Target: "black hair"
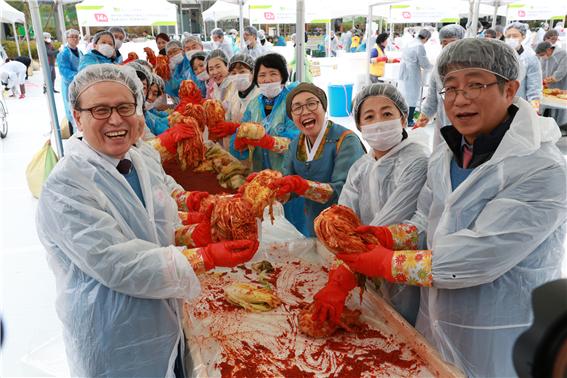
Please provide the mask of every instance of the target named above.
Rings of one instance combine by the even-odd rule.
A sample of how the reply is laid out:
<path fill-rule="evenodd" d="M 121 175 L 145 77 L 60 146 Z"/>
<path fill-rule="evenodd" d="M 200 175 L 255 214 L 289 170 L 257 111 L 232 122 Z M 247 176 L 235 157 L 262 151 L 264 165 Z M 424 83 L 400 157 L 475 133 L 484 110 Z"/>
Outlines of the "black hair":
<path fill-rule="evenodd" d="M 387 33 L 382 33 L 378 35 L 376 39 L 376 44 L 381 45 L 381 43 L 387 40 L 389 36 L 389 34 Z"/>
<path fill-rule="evenodd" d="M 491 38 L 496 38 L 496 34 L 497 36 L 496 30 L 495 30 L 491 28 L 486 30 L 485 30 L 484 34 L 486 38 L 488 36 Z"/>
<path fill-rule="evenodd" d="M 157 40 L 159 38 L 165 40 L 167 42 L 171 41 L 170 40 L 169 36 L 165 33 L 160 33 L 156 35 L 155 39 Z"/>
<path fill-rule="evenodd" d="M 194 61 L 198 59 L 203 61 L 204 62 L 205 62 L 207 55 L 205 52 L 197 52 L 193 54 L 190 60 L 190 65 L 193 70 L 193 65 Z"/>
<path fill-rule="evenodd" d="M 287 63 L 284 57 L 277 53 L 268 53 L 270 54 L 263 55 L 257 58 L 255 64 L 253 82 L 257 85 L 257 80 L 260 68 L 261 65 L 268 68 L 277 69 L 282 77 L 281 83 L 284 84 L 288 81 L 289 77 L 289 73 L 287 69 Z"/>
<path fill-rule="evenodd" d="M 549 29 L 544 35 L 543 40 L 549 39 L 553 37 L 559 36 L 559 35 L 558 31 L 554 29 Z"/>

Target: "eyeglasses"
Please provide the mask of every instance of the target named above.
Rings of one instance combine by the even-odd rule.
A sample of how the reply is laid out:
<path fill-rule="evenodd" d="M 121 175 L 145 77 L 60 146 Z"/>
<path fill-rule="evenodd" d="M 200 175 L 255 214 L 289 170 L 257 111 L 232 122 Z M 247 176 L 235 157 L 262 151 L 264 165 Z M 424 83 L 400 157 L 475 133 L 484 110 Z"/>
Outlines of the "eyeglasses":
<path fill-rule="evenodd" d="M 445 101 L 452 102 L 456 99 L 458 93 L 462 92 L 464 97 L 469 100 L 473 100 L 479 97 L 482 90 L 488 87 L 493 85 L 498 84 L 498 81 L 486 84 L 473 83 L 466 86 L 465 89 L 447 88 L 443 90 L 439 93 Z"/>
<path fill-rule="evenodd" d="M 304 104 L 299 104 L 293 105 L 291 109 L 291 113 L 295 115 L 301 115 L 303 112 L 303 108 L 306 107 L 308 111 L 314 112 L 317 109 L 320 102 L 318 101 L 310 101 Z"/>
<path fill-rule="evenodd" d="M 113 107 L 104 105 L 100 105 L 85 109 L 77 108 L 77 110 L 82 111 L 88 111 L 91 113 L 92 117 L 98 120 L 105 120 L 111 117 L 113 110 L 115 110 L 120 116 L 125 117 L 129 117 L 135 114 L 137 103 L 124 103 Z"/>

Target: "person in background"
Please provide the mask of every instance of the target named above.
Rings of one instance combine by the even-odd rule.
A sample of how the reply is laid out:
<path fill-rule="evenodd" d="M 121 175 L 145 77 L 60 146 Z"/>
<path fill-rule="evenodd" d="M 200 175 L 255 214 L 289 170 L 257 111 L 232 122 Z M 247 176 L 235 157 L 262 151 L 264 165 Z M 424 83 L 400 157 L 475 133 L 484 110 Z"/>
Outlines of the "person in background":
<path fill-rule="evenodd" d="M 58 50 L 54 47 L 52 43 L 51 34 L 47 32 L 44 32 L 43 35 L 46 48 L 47 52 L 48 63 L 50 68 L 50 77 L 52 82 L 53 88 L 54 93 L 60 93 L 55 88 L 55 81 L 56 77 L 55 66 L 56 58 L 58 54 Z M 46 93 L 47 88 L 44 84 L 43 93 Z"/>
<path fill-rule="evenodd" d="M 496 39 L 497 34 L 495 29 L 489 28 L 484 33 L 484 38 L 492 39 Z"/>
<path fill-rule="evenodd" d="M 294 138 L 287 154 L 283 172 L 284 176 L 273 183 L 272 189 L 277 189 L 280 197 L 290 194 L 294 197 L 303 196 L 305 204 L 305 229 L 301 231 L 308 237 L 315 237 L 313 222 L 320 212 L 337 202 L 347 178 L 347 173 L 356 160 L 364 154 L 364 149 L 361 141 L 353 132 L 329 120 L 327 116 L 327 98 L 324 91 L 313 84 L 307 83 L 300 83 L 286 96 L 286 110 L 288 117 L 292 119 L 301 133 L 298 138 Z"/>
<path fill-rule="evenodd" d="M 296 62 L 296 35 L 294 32 L 291 36 L 291 40 L 293 44 L 293 56 L 292 60 L 288 62 L 288 68 L 290 72 L 290 77 L 291 77 L 290 81 L 294 82 L 298 81 L 296 78 L 297 71 Z M 307 55 L 305 55 L 304 64 L 304 73 L 305 75 L 302 81 L 305 82 L 312 83 L 313 79 L 311 71 L 311 62 Z M 307 31 L 304 35 L 304 41 L 306 45 L 308 38 Z"/>
<path fill-rule="evenodd" d="M 150 84 L 144 106 L 145 114 L 145 132 L 143 136 L 144 140 L 152 139 L 156 136 L 164 132 L 169 128 L 168 113 L 164 110 L 168 109 L 166 96 L 165 93 L 165 84 L 162 78 L 155 74 L 151 74 Z"/>
<path fill-rule="evenodd" d="M 70 105 L 68 99 L 68 88 L 79 70 L 79 63 L 83 53 L 78 49 L 78 45 L 80 37 L 80 32 L 74 29 L 70 29 L 66 31 L 67 44 L 57 57 L 57 65 L 62 79 L 61 92 L 67 120 L 69 123 L 69 130 L 71 135 L 73 134 L 75 125 Z"/>
<path fill-rule="evenodd" d="M 24 64 L 18 61 L 13 60 L 7 62 L 0 67 L 0 83 L 4 86 L 3 90 L 12 90 L 12 96 L 16 96 L 17 92 L 18 87 L 20 91 L 19 99 L 24 99 L 26 91 L 25 90 L 25 77 L 27 70 Z"/>
<path fill-rule="evenodd" d="M 155 38 L 157 47 L 159 52 L 159 55 L 167 55 L 166 52 L 165 47 L 166 45 L 170 40 L 169 36 L 165 33 L 158 33 Z"/>
<path fill-rule="evenodd" d="M 536 111 L 539 111 L 541 97 L 543 88 L 542 83 L 542 71 L 540 63 L 534 51 L 528 46 L 524 47 L 523 43 L 528 29 L 528 25 L 520 22 L 515 22 L 508 25 L 505 30 L 506 43 L 514 49 L 518 53 L 521 67 L 520 75 L 519 79 L 520 85 L 517 95 L 530 102 Z"/>
<path fill-rule="evenodd" d="M 342 35 L 342 43 L 341 43 L 344 48 L 344 49 L 346 52 L 350 52 L 351 44 L 352 43 L 353 29 L 350 29 Z"/>
<path fill-rule="evenodd" d="M 361 42 L 361 38 L 362 40 L 360 33 L 357 31 L 355 31 L 352 37 L 352 39 L 350 45 L 350 52 L 356 52 Z"/>
<path fill-rule="evenodd" d="M 422 98 L 422 84 L 424 75 L 424 71 L 431 69 L 432 65 L 427 57 L 424 45 L 431 38 L 431 34 L 427 29 L 422 29 L 418 34 L 417 38 L 413 39 L 402 51 L 401 63 L 399 72 L 400 88 L 409 107 L 408 126 L 413 128 L 414 124 L 413 120 L 415 109 L 420 103 Z"/>
<path fill-rule="evenodd" d="M 178 93 L 181 82 L 191 78 L 191 65 L 186 53 L 185 54 L 182 48 L 182 43 L 176 40 L 172 40 L 166 44 L 166 53 L 169 59 L 170 79 L 166 83 L 166 93 L 170 96 L 176 99 L 178 98 Z"/>
<path fill-rule="evenodd" d="M 501 25 L 495 25 L 494 29 L 496 32 L 496 39 L 503 41 L 505 40 L 504 31 L 504 27 Z"/>
<path fill-rule="evenodd" d="M 564 91 L 567 90 L 567 53 L 566 51 L 554 46 L 549 42 L 542 42 L 537 45 L 535 52 L 540 59 L 542 70 L 544 87 L 551 89 L 560 89 Z M 547 108 L 542 105 L 542 115 L 553 117 L 559 126 L 567 126 L 567 109 Z"/>
<path fill-rule="evenodd" d="M 281 46 L 285 47 L 286 45 L 286 41 L 283 35 L 281 35 L 281 34 L 277 36 L 276 43 L 273 45 L 277 46 Z"/>
<path fill-rule="evenodd" d="M 213 42 L 212 50 L 216 49 L 220 49 L 225 55 L 229 60 L 234 54 L 231 41 L 229 41 L 229 38 L 225 38 L 224 31 L 220 28 L 216 28 L 211 31 L 211 38 Z"/>
<path fill-rule="evenodd" d="M 208 73 L 207 73 L 205 61 L 208 54 L 203 51 L 193 53 L 190 59 L 191 72 L 191 79 L 196 83 L 200 90 L 203 98 L 206 98 L 207 93 L 212 90 L 212 82 L 210 82 Z"/>
<path fill-rule="evenodd" d="M 85 54 L 92 49 L 92 36 L 88 34 L 87 34 L 83 36 L 83 37 L 80 41 L 79 46 L 78 46 L 82 53 Z"/>
<path fill-rule="evenodd" d="M 8 58 L 7 58 L 5 62 L 6 63 L 12 60 L 15 61 L 17 61 L 25 65 L 26 67 L 26 73 L 25 80 L 28 80 L 28 76 L 30 69 L 30 68 L 32 61 L 29 57 L 25 56 L 18 56 L 12 59 Z"/>
<path fill-rule="evenodd" d="M 540 26 L 537 31 L 533 45 L 534 49 L 540 43 L 544 41 L 544 38 L 545 34 L 549 29 L 549 24 L 546 22 L 544 22 L 540 24 Z"/>
<path fill-rule="evenodd" d="M 325 49 L 327 53 L 327 56 L 336 57 L 336 53 L 339 48 L 340 48 L 338 39 L 336 36 L 334 31 L 330 31 L 330 52 L 328 47 L 329 45 L 329 35 L 325 35 L 324 41 L 325 45 Z"/>
<path fill-rule="evenodd" d="M 429 160 L 426 181 L 418 198 L 416 214 L 402 224 L 385 224 L 364 229 L 374 233 L 380 244 L 366 253 L 336 255 L 353 271 L 372 277 L 381 277 L 392 283 L 420 287 L 420 304 L 416 328 L 446 361 L 455 365 L 468 377 L 515 377 L 512 355 L 514 341 L 533 321 L 530 293 L 538 286 L 561 277 L 561 262 L 565 254 L 564 248 L 567 214 L 567 167 L 564 157 L 556 145 L 561 135 L 553 119 L 538 116 L 531 104 L 516 95 L 519 85 L 520 64 L 517 51 L 499 41 L 482 38 L 466 38 L 452 43 L 442 50 L 437 62 L 437 70 L 442 81 L 445 111 L 452 124 L 441 129 L 446 144 L 441 144 Z"/>
<path fill-rule="evenodd" d="M 430 77 L 427 95 L 421 107 L 420 115 L 415 125 L 417 128 L 426 126 L 432 118 L 436 116 L 436 120 L 433 139 L 433 146 L 436 146 L 443 141 L 440 132 L 441 128 L 450 124 L 445 113 L 443 105 L 443 100 L 440 94 L 443 85 L 435 68 Z M 439 30 L 439 38 L 442 48 L 444 48 L 453 42 L 464 38 L 466 31 L 461 25 L 455 24 L 451 24 L 443 27 Z"/>
<path fill-rule="evenodd" d="M 350 169 L 339 199 L 338 203 L 351 208 L 365 225 L 378 225 L 404 222 L 415 213 L 419 194 L 426 180 L 429 151 L 406 132 L 408 107 L 400 92 L 393 85 L 377 83 L 366 87 L 354 98 L 353 109 L 355 122 L 363 137 L 371 147 L 370 151 L 355 162 Z M 333 315 L 339 316 L 349 293 L 356 285 L 353 273 L 347 270 L 345 266 L 339 266 L 330 275 L 329 283 L 315 296 L 315 303 L 318 319 L 323 320 L 329 317 L 333 320 Z M 419 304 L 419 288 L 387 282 L 381 282 L 380 289 L 384 297 L 410 324 L 415 325 Z"/>
<path fill-rule="evenodd" d="M 386 56 L 385 51 L 387 47 L 389 35 L 388 33 L 380 33 L 376 38 L 376 43 L 374 47 L 371 51 L 370 68 L 370 74 L 371 82 L 375 83 L 381 80 L 379 79 L 384 76 L 385 65 L 388 61 L 388 63 L 398 63 L 401 61 L 398 59 L 390 59 Z"/>
<path fill-rule="evenodd" d="M 557 30 L 555 29 L 551 29 L 545 33 L 543 40 L 545 42 L 549 42 L 552 46 L 556 47 L 559 38 L 559 34 Z"/>
<path fill-rule="evenodd" d="M 107 31 L 100 31 L 93 36 L 93 49 L 82 56 L 79 63 L 79 71 L 90 65 L 108 63 L 115 63 L 115 43 L 113 34 Z"/>
<path fill-rule="evenodd" d="M 244 28 L 244 33 L 243 37 L 245 42 L 246 47 L 243 52 L 249 55 L 254 59 L 256 59 L 264 54 L 265 52 L 262 46 L 257 39 L 258 33 L 257 29 L 252 26 L 248 26 Z"/>
<path fill-rule="evenodd" d="M 200 292 L 199 275 L 218 266 L 232 267 L 248 261 L 259 247 L 256 240 L 210 243 L 200 247 L 188 247 L 173 236 L 191 227 L 180 225 L 176 204 L 166 184 L 167 179 L 159 160 L 144 157 L 138 148 L 133 147 L 142 134 L 143 126 L 140 122 L 143 102 L 142 86 L 131 67 L 108 64 L 90 65 L 77 74 L 69 89 L 69 99 L 82 137 L 72 136 L 66 146 L 66 154 L 46 180 L 38 205 L 36 223 L 38 235 L 47 252 L 48 262 L 56 278 L 57 312 L 62 322 L 70 375 L 86 377 L 106 375 L 116 377 L 185 377 L 185 345 L 182 324 L 183 302 L 197 297 Z M 177 136 L 170 134 L 169 143 L 175 144 Z"/>
<path fill-rule="evenodd" d="M 264 30 L 260 29 L 259 31 L 258 29 L 258 39 L 260 42 L 260 43 L 264 49 L 265 53 L 266 53 L 272 50 L 273 46 L 273 44 L 269 41 L 266 38 L 266 36 Z"/>
<path fill-rule="evenodd" d="M 118 26 L 113 26 L 108 29 L 109 33 L 110 31 L 114 37 L 115 41 L 115 63 L 119 64 L 123 62 L 123 57 L 120 52 L 119 50 L 122 46 L 124 42 L 124 41 L 127 37 L 127 33 L 126 32 L 122 27 Z"/>

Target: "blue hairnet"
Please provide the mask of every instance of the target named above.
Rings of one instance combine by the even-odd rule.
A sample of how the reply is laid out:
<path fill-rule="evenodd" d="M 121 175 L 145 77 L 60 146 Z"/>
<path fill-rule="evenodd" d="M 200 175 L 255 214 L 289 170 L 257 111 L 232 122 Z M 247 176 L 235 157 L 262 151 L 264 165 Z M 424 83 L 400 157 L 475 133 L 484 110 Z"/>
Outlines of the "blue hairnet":
<path fill-rule="evenodd" d="M 439 40 L 456 38 L 454 39 L 463 39 L 465 35 L 465 30 L 461 25 L 455 24 L 451 24 L 443 27 L 439 30 Z"/>
<path fill-rule="evenodd" d="M 235 64 L 239 63 L 248 66 L 252 72 L 254 70 L 255 62 L 254 58 L 247 54 L 241 53 L 237 54 L 236 54 L 230 59 L 229 66 L 229 71 L 232 69 Z"/>
<path fill-rule="evenodd" d="M 353 101 L 353 108 L 354 118 L 357 125 L 359 125 L 360 109 L 364 101 L 369 97 L 383 96 L 393 101 L 395 105 L 401 113 L 403 117 L 407 117 L 409 112 L 408 106 L 401 92 L 395 87 L 389 84 L 381 83 L 376 83 L 365 87 L 357 94 Z"/>
<path fill-rule="evenodd" d="M 112 33 L 108 31 L 99 31 L 101 32 L 97 32 L 93 37 L 93 39 L 92 41 L 93 45 L 98 43 L 98 41 L 102 36 L 107 35 L 111 37 L 113 42 L 113 46 L 115 46 L 115 39 Z"/>
<path fill-rule="evenodd" d="M 83 92 L 92 86 L 102 82 L 115 82 L 125 86 L 130 90 L 134 97 L 137 105 L 136 110 L 138 115 L 142 115 L 142 108 L 144 101 L 143 86 L 134 69 L 128 66 L 122 66 L 111 64 L 97 64 L 90 65 L 79 71 L 70 85 L 68 97 L 72 108 L 76 108 L 80 97 Z"/>
<path fill-rule="evenodd" d="M 510 29 L 513 28 L 518 30 L 522 35 L 523 36 L 525 36 L 528 30 L 528 25 L 520 22 L 514 22 L 506 26 L 504 33 Z"/>
<path fill-rule="evenodd" d="M 466 38 L 452 43 L 443 49 L 437 61 L 438 72 L 442 82 L 448 73 L 456 70 L 470 68 L 476 68 L 489 71 L 507 80 L 517 80 L 519 73 L 519 64 L 518 55 L 515 50 L 503 42 L 498 40 L 481 38 Z"/>

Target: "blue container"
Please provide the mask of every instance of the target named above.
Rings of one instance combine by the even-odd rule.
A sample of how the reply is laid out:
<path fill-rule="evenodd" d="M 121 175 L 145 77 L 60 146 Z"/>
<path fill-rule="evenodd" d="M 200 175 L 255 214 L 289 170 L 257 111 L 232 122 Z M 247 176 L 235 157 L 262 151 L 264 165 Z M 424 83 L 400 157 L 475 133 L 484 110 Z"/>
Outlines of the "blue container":
<path fill-rule="evenodd" d="M 353 84 L 334 84 L 328 86 L 329 102 L 329 112 L 330 116 L 337 117 L 348 117 L 352 110 L 352 98 Z"/>

